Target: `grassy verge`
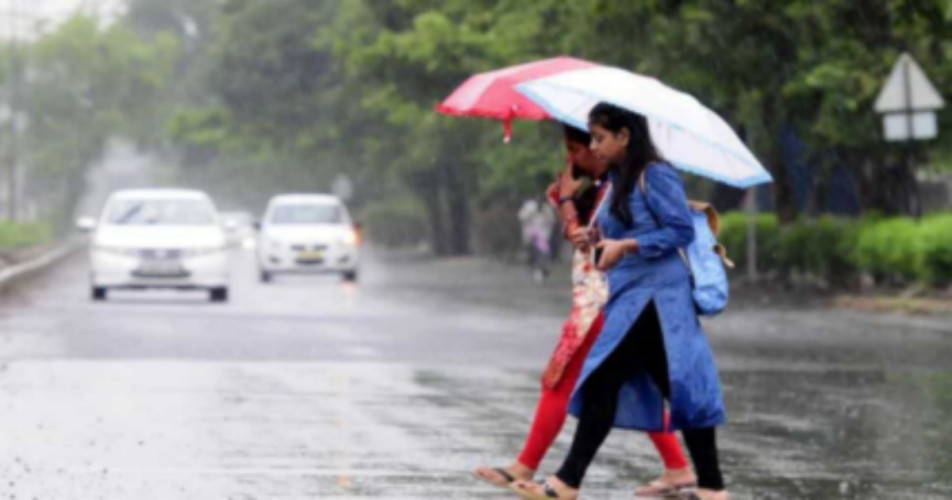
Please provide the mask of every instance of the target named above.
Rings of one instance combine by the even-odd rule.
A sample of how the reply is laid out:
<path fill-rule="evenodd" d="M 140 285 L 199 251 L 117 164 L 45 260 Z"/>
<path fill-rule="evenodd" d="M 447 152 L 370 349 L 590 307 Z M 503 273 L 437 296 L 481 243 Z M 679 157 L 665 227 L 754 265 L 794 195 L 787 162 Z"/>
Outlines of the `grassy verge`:
<path fill-rule="evenodd" d="M 5 251 L 16 250 L 46 243 L 52 240 L 52 231 L 49 225 L 44 223 L 15 223 L 3 221 L 0 224 L 0 251 Z"/>

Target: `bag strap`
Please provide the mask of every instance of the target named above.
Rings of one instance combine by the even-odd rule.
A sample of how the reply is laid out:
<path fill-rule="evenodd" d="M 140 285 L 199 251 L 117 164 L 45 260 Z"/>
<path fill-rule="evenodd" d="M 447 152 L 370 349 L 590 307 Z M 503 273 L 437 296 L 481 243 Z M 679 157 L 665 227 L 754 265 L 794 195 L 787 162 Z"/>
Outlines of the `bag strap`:
<path fill-rule="evenodd" d="M 703 212 L 707 218 L 708 226 L 716 239 L 720 235 L 721 226 L 719 213 L 713 205 L 707 202 L 693 201 L 689 201 L 689 205 L 693 211 Z M 713 249 L 720 257 L 723 263 L 729 270 L 735 268 L 735 263 L 729 258 L 726 247 L 718 242 Z"/>
<path fill-rule="evenodd" d="M 587 229 L 592 229 L 597 221 L 597 217 L 604 205 L 604 204 L 611 194 L 613 187 L 612 181 L 606 181 L 606 185 L 605 190 L 591 215 L 587 224 Z"/>

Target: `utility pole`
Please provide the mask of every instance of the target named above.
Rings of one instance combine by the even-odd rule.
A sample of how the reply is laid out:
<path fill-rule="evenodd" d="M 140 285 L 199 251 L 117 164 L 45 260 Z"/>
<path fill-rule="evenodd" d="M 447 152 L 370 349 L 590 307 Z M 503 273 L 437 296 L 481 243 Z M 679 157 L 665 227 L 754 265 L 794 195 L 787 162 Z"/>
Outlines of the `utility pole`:
<path fill-rule="evenodd" d="M 9 220 L 15 223 L 18 219 L 18 171 L 17 167 L 18 157 L 18 122 L 19 104 L 18 100 L 19 94 L 18 31 L 19 13 L 17 9 L 17 0 L 9 0 L 10 54 L 10 80 L 8 109 L 10 114 L 9 127 L 9 146 L 7 178 L 7 215 Z"/>

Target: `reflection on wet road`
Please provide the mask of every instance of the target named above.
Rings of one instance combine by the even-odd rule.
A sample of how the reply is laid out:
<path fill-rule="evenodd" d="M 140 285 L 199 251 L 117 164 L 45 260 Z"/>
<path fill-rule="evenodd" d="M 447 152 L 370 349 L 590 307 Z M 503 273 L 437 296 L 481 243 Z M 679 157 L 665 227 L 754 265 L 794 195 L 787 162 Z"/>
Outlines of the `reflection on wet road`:
<path fill-rule="evenodd" d="M 87 303 L 82 260 L 69 263 L 0 306 L 0 498 L 210 499 L 307 498 L 510 498 L 469 478 L 467 472 L 473 465 L 505 463 L 519 451 L 537 396 L 539 371 L 554 342 L 566 298 L 558 283 L 541 290 L 504 267 L 472 262 L 370 264 L 361 285 L 348 288 L 332 278 L 293 278 L 266 287 L 257 284 L 248 255 L 237 255 L 233 302 L 225 306 L 205 304 L 201 296 L 169 294 L 121 294 L 105 305 Z M 863 316 L 840 312 L 740 308 L 708 325 L 723 372 L 731 423 L 720 436 L 725 467 L 736 498 L 950 498 L 952 491 L 952 328 L 939 320 Z M 586 485 L 586 498 L 631 498 L 632 489 L 659 471 L 648 440 L 632 432 L 612 434 Z M 542 468 L 554 470 L 571 437 L 571 423 Z"/>

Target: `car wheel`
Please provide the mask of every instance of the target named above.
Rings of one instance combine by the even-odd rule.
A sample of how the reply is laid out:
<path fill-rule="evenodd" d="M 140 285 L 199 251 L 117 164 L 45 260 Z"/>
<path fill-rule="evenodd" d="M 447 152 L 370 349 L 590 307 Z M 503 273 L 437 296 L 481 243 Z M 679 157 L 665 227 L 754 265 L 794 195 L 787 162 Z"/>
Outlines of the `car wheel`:
<path fill-rule="evenodd" d="M 105 301 L 107 298 L 107 289 L 103 287 L 91 287 L 91 297 L 93 301 Z"/>
<path fill-rule="evenodd" d="M 210 298 L 212 302 L 227 302 L 229 297 L 228 288 L 220 287 L 222 288 L 215 288 L 211 289 L 210 294 Z"/>
<path fill-rule="evenodd" d="M 272 282 L 273 277 L 272 273 L 265 271 L 261 271 L 259 275 L 260 282 L 263 283 L 268 283 Z"/>
<path fill-rule="evenodd" d="M 358 273 L 355 269 L 355 271 L 348 271 L 343 273 L 343 280 L 346 282 L 357 282 L 358 280 Z"/>

